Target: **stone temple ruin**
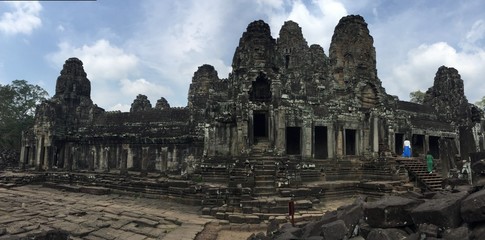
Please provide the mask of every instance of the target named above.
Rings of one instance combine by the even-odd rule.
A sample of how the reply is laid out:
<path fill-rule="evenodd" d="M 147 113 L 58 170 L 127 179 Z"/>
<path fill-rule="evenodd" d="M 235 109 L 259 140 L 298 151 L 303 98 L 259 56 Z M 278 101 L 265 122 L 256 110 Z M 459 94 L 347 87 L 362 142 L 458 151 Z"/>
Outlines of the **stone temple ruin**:
<path fill-rule="evenodd" d="M 225 204 L 240 206 L 246 200 L 261 196 L 268 196 L 328 198 L 362 192 L 378 194 L 390 190 L 384 186 L 365 183 L 376 181 L 402 181 L 411 170 L 397 161 L 403 150 L 403 140 L 411 140 L 414 156 L 421 157 L 429 150 L 437 160 L 439 172 L 435 176 L 437 182 L 421 180 L 425 188 L 434 189 L 452 169 L 461 169 L 461 160 L 484 149 L 483 112 L 466 99 L 463 81 L 456 69 L 443 66 L 438 69 L 433 84 L 426 92 L 423 105 L 404 101 L 386 93 L 377 75 L 375 50 L 372 38 L 363 17 L 351 15 L 341 19 L 335 29 L 327 57 L 320 45 L 308 45 L 298 24 L 292 21 L 284 22 L 277 39 L 271 37 L 269 25 L 260 20 L 250 23 L 240 39 L 232 60 L 232 71 L 227 78 L 220 78 L 213 66 L 202 64 L 194 74 L 188 93 L 188 107 L 171 107 L 165 98 L 158 100 L 154 108 L 145 95 L 138 95 L 131 105 L 130 112 L 108 112 L 94 104 L 90 97 L 91 86 L 80 59 L 74 58 L 67 59 L 57 80 L 55 95 L 37 107 L 34 131 L 25 134 L 21 156 L 21 167 L 52 172 L 103 172 L 125 176 L 158 174 L 186 181 L 179 191 L 183 192 L 190 186 L 198 185 L 181 197 L 210 205 Z M 197 192 L 202 183 L 218 183 L 218 191 Z"/>

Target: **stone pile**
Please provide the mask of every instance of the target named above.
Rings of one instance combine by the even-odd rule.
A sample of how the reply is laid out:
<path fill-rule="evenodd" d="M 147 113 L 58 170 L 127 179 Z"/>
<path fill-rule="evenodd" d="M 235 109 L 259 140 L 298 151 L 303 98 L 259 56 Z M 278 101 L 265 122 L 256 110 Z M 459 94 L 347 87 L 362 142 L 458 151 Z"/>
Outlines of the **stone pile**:
<path fill-rule="evenodd" d="M 18 162 L 19 157 L 19 153 L 17 151 L 10 149 L 0 149 L 0 170 L 3 170 L 9 168 L 14 168 L 18 167 L 19 161 Z"/>
<path fill-rule="evenodd" d="M 451 192 L 437 192 L 422 194 L 410 192 L 397 196 L 386 196 L 374 201 L 369 201 L 362 197 L 358 198 L 353 204 L 341 207 L 337 210 L 325 213 L 319 220 L 303 223 L 297 223 L 294 227 L 291 223 L 286 223 L 280 226 L 277 222 L 270 222 L 266 233 L 261 232 L 253 235 L 247 239 L 254 240 L 276 239 L 280 240 L 301 239 L 323 240 L 328 239 L 336 240 L 341 239 L 376 239 L 380 240 L 413 239 L 485 239 L 485 189 L 480 190 L 468 187 L 462 187 Z"/>

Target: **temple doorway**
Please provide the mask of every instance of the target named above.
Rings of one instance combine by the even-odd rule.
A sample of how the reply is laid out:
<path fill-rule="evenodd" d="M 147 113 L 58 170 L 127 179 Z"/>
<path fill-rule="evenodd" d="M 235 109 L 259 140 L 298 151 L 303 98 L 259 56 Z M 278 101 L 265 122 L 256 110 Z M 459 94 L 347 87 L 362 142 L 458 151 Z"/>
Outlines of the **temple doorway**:
<path fill-rule="evenodd" d="M 425 140 L 425 136 L 423 135 L 417 134 L 413 134 L 411 143 L 412 151 L 412 155 L 415 157 L 425 154 L 424 150 L 425 150 L 424 146 Z"/>
<path fill-rule="evenodd" d="M 396 133 L 395 136 L 395 146 L 394 151 L 395 149 L 395 154 L 399 156 L 400 155 L 402 155 L 403 151 L 403 144 L 405 139 L 404 138 L 404 134 L 398 133 Z"/>
<path fill-rule="evenodd" d="M 328 152 L 327 131 L 327 127 L 323 126 L 315 126 L 314 131 L 314 158 L 320 159 L 324 159 L 328 158 Z"/>
<path fill-rule="evenodd" d="M 257 139 L 264 139 L 268 137 L 268 128 L 267 113 L 265 112 L 254 112 L 253 119 L 253 134 L 255 142 L 257 142 Z"/>
<path fill-rule="evenodd" d="M 439 141 L 440 137 L 436 136 L 429 136 L 429 150 L 433 157 L 436 158 L 440 158 L 440 149 Z"/>
<path fill-rule="evenodd" d="M 296 155 L 301 154 L 301 128 L 299 127 L 287 127 L 286 130 L 286 151 L 288 155 Z"/>
<path fill-rule="evenodd" d="M 345 129 L 345 155 L 356 155 L 356 130 L 352 129 Z"/>

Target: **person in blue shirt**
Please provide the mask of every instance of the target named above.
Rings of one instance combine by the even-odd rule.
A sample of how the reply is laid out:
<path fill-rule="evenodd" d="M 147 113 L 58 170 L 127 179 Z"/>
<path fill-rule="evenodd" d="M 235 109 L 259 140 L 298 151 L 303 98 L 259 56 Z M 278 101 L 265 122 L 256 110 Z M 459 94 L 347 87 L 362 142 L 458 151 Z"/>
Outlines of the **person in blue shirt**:
<path fill-rule="evenodd" d="M 402 156 L 405 157 L 409 157 L 407 158 L 411 157 L 411 145 L 410 141 L 406 139 L 404 142 L 403 147 L 403 152 Z"/>

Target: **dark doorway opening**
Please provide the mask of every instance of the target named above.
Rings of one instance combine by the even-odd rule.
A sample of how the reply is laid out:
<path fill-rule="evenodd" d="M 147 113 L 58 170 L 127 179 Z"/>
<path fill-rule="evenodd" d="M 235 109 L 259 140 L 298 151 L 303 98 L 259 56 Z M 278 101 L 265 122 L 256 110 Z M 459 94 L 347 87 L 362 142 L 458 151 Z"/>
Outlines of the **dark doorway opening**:
<path fill-rule="evenodd" d="M 412 155 L 416 157 L 417 157 L 424 154 L 424 147 L 425 137 L 424 135 L 414 134 L 413 133 L 411 144 Z"/>
<path fill-rule="evenodd" d="M 267 130 L 267 120 L 266 113 L 262 112 L 255 112 L 253 118 L 253 134 L 254 138 L 266 138 L 268 137 Z"/>
<path fill-rule="evenodd" d="M 403 152 L 404 135 L 405 134 L 397 133 L 395 135 L 395 149 L 394 147 L 395 152 L 397 155 L 401 155 Z"/>
<path fill-rule="evenodd" d="M 318 159 L 324 159 L 328 158 L 328 154 L 327 133 L 327 127 L 323 126 L 315 126 L 314 133 L 315 131 L 314 140 L 314 157 Z"/>
<path fill-rule="evenodd" d="M 292 155 L 296 155 L 301 153 L 301 136 L 300 132 L 301 132 L 300 127 L 287 127 L 286 130 L 286 150 L 287 154 Z"/>
<path fill-rule="evenodd" d="M 429 150 L 433 157 L 436 158 L 440 158 L 439 149 L 439 141 L 440 137 L 434 136 L 429 136 Z"/>
<path fill-rule="evenodd" d="M 345 129 L 345 155 L 356 155 L 356 130 L 352 129 Z"/>

